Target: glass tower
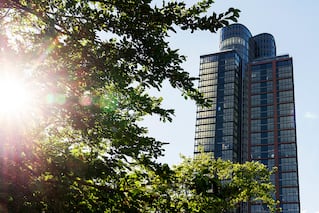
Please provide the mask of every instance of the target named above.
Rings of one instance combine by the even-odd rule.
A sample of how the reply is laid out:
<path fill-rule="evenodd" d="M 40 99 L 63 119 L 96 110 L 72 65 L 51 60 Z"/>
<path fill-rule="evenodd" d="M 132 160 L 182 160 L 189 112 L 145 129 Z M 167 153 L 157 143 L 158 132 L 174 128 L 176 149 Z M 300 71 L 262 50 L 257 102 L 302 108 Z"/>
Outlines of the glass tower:
<path fill-rule="evenodd" d="M 212 106 L 208 108 L 198 106 L 196 121 L 195 147 L 194 151 L 195 155 L 202 151 L 210 153 L 215 157 L 235 162 L 258 161 L 266 165 L 270 168 L 277 167 L 278 171 L 272 176 L 272 180 L 276 187 L 275 199 L 280 200 L 280 206 L 284 213 L 300 213 L 300 206 L 298 172 L 294 91 L 292 58 L 287 55 L 276 56 L 276 46 L 274 37 L 270 34 L 264 33 L 253 36 L 245 26 L 240 24 L 233 24 L 221 30 L 220 52 L 200 57 L 200 74 L 199 89 L 205 97 L 212 100 Z M 266 207 L 259 203 L 250 203 L 249 206 L 242 206 L 241 212 L 261 213 L 268 212 Z"/>

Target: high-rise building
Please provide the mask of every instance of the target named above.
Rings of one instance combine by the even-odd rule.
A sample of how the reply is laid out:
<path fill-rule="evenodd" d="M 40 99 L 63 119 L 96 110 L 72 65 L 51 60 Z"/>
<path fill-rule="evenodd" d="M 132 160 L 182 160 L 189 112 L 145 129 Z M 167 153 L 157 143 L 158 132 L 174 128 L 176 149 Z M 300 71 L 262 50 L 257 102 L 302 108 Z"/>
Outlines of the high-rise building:
<path fill-rule="evenodd" d="M 295 110 L 292 58 L 287 55 L 277 56 L 275 40 L 271 34 L 265 33 L 253 36 L 245 26 L 240 24 L 233 24 L 221 30 L 220 52 L 200 56 L 199 90 L 212 101 L 212 105 L 208 108 L 197 106 L 195 144 L 194 151 L 195 155 L 202 151 L 213 154 L 215 158 L 220 158 L 235 162 L 258 161 L 271 168 L 275 166 L 279 169 L 272 177 L 272 181 L 276 187 L 275 198 L 280 201 L 280 205 L 283 213 L 300 213 L 299 185 L 298 174 Z M 252 203 L 242 212 L 261 213 L 268 212 L 264 205 L 257 203 Z"/>

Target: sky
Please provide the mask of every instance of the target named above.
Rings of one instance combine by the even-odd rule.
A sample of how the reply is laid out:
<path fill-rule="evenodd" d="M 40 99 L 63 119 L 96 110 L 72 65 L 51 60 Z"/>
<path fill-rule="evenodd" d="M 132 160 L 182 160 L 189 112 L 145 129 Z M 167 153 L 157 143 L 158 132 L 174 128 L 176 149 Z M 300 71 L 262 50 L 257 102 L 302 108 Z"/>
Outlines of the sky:
<path fill-rule="evenodd" d="M 319 171 L 318 167 L 319 157 L 319 139 L 317 134 L 319 130 L 319 68 L 318 64 L 319 58 L 319 12 L 319 0 L 216 0 L 210 11 L 221 12 L 230 7 L 234 7 L 241 10 L 239 21 L 249 29 L 253 35 L 266 32 L 271 34 L 275 37 L 277 49 L 277 55 L 288 54 L 293 57 L 297 129 L 297 136 L 299 167 L 300 196 L 302 213 L 319 213 Z M 193 156 L 196 110 L 195 103 L 180 96 L 180 92 L 171 88 L 167 83 L 160 92 L 154 92 L 154 95 L 164 97 L 163 106 L 175 109 L 175 116 L 172 123 L 160 123 L 157 117 L 147 118 L 144 123 L 149 129 L 149 134 L 160 140 L 171 143 L 165 147 L 166 149 L 165 156 L 160 161 L 171 165 L 181 162 L 180 155 Z M 215 34 L 208 32 L 197 32 L 192 34 L 188 32 L 179 31 L 169 38 L 172 47 L 180 50 L 180 53 L 187 56 L 187 60 L 182 66 L 193 76 L 198 76 L 199 70 L 199 59 L 200 55 L 218 52 L 219 33 Z M 186 0 L 190 4 L 196 0 Z"/>

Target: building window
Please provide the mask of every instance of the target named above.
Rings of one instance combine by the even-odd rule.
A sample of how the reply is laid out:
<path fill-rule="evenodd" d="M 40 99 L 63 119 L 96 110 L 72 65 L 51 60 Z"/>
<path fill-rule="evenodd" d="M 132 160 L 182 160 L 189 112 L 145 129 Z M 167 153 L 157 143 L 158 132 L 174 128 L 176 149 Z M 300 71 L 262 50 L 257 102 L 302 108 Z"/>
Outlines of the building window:
<path fill-rule="evenodd" d="M 281 201 L 284 202 L 298 202 L 298 189 L 296 188 L 282 188 L 281 195 L 280 193 Z"/>
<path fill-rule="evenodd" d="M 291 143 L 289 144 L 280 144 L 279 147 L 279 157 L 296 157 L 296 145 L 295 143 Z"/>
<path fill-rule="evenodd" d="M 279 180 L 281 185 L 284 187 L 291 186 L 298 186 L 298 184 L 297 173 L 295 172 L 289 172 L 285 173 L 281 173 L 280 176 L 280 180 Z"/>
<path fill-rule="evenodd" d="M 300 213 L 299 205 L 297 204 L 291 203 L 293 204 L 283 204 L 281 205 L 282 211 L 282 212 L 289 213 Z"/>
<path fill-rule="evenodd" d="M 280 158 L 279 164 L 279 168 L 281 172 L 296 171 L 297 171 L 297 161 L 295 157 L 291 158 Z"/>

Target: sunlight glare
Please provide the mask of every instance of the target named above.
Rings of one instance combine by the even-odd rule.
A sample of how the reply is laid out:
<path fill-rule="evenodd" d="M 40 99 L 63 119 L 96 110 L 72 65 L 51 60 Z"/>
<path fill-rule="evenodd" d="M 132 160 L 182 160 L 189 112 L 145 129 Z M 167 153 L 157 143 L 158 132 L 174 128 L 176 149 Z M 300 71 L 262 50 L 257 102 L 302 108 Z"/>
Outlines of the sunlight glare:
<path fill-rule="evenodd" d="M 6 77 L 7 78 L 0 78 L 0 113 L 9 116 L 13 114 L 18 114 L 23 113 L 31 102 L 30 95 L 26 87 L 22 81 L 18 79 Z"/>

